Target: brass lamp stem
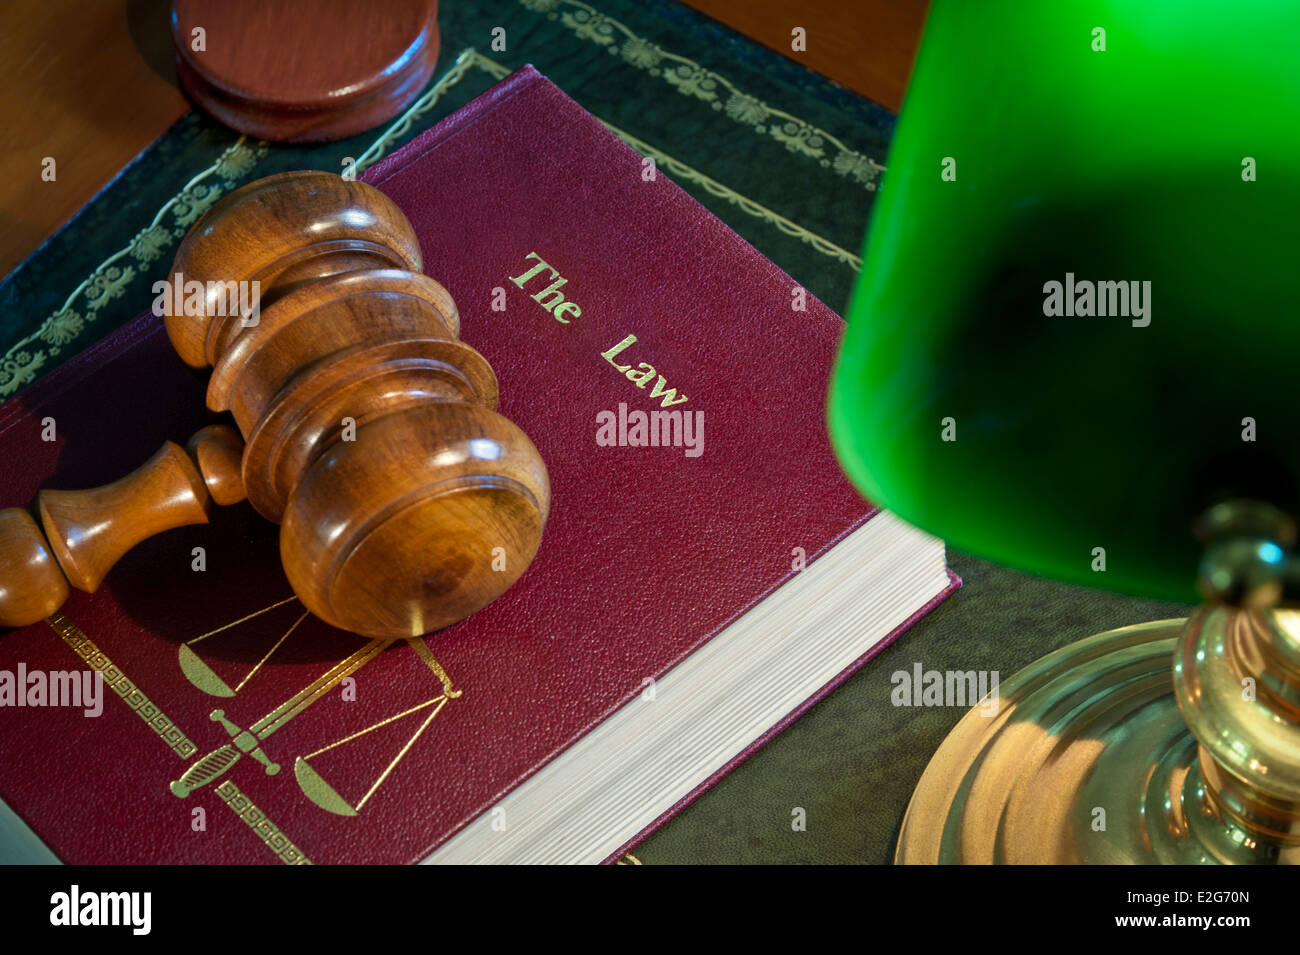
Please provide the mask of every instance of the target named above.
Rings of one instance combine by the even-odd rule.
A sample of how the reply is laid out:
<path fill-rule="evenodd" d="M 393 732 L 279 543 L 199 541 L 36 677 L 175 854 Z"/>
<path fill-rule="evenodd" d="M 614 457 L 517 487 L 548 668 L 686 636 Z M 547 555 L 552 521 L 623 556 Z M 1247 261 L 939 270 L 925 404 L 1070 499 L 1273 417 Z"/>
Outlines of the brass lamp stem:
<path fill-rule="evenodd" d="M 1290 610 L 1246 610 L 1210 606 L 1190 618 L 1177 647 L 1174 666 L 1174 687 L 1179 710 L 1198 744 L 1198 764 L 1208 794 L 1216 808 L 1256 841 L 1300 846 L 1300 641 L 1300 613 Z"/>
<path fill-rule="evenodd" d="M 1273 507 L 1252 502 L 1227 502 L 1208 511 L 1196 528 L 1206 548 L 1198 582 L 1208 601 L 1189 618 L 1135 625 L 1090 637 L 1046 655 L 1002 683 L 994 719 L 982 704 L 966 714 L 935 753 L 914 793 L 901 829 L 896 861 L 906 863 L 1300 863 L 1300 609 L 1300 562 L 1291 556 L 1296 540 L 1295 523 Z"/>

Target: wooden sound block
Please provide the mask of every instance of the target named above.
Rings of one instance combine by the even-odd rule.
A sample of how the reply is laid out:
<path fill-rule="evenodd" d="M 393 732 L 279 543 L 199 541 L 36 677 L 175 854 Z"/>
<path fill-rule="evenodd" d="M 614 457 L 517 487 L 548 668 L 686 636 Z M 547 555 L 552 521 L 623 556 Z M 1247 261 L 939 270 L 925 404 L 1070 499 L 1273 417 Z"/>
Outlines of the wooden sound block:
<path fill-rule="evenodd" d="M 336 0 L 173 0 L 171 24 L 179 80 L 190 99 L 226 125 L 262 139 L 297 142 L 339 139 L 370 129 L 397 115 L 416 98 L 431 77 L 438 55 L 437 0 L 384 0 L 381 4 Z"/>

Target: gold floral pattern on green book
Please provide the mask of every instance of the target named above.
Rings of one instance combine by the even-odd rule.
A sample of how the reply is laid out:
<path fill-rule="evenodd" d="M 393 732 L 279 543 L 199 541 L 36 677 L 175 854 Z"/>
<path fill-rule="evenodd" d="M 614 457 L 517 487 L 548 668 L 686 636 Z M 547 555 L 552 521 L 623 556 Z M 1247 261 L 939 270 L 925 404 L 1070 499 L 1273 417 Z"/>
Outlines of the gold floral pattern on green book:
<path fill-rule="evenodd" d="M 267 142 L 249 143 L 242 136 L 158 210 L 150 224 L 135 235 L 130 243 L 100 264 L 34 332 L 13 345 L 0 360 L 0 401 L 32 382 L 50 359 L 81 337 L 105 304 L 121 296 L 139 272 L 165 256 L 199 217 L 225 193 L 237 187 L 268 152 Z M 576 0 L 519 0 L 525 7 L 563 19 L 581 37 L 603 45 L 632 65 L 662 78 L 683 93 L 711 103 L 731 118 L 773 138 L 872 190 L 884 167 L 820 129 L 739 90 L 725 78 L 634 34 L 621 23 Z M 856 270 L 862 265 L 857 256 L 624 132 L 615 130 L 624 140 L 676 176 L 689 181 Z M 465 48 L 439 80 L 357 158 L 354 169 L 358 174 L 388 153 L 411 129 L 414 121 L 434 107 L 470 68 L 477 68 L 500 80 L 512 70 L 471 48 Z M 566 5 L 576 9 L 555 13 Z M 828 159 L 830 146 L 838 151 Z"/>
<path fill-rule="evenodd" d="M 792 152 L 800 154 L 873 192 L 885 167 L 828 132 L 740 90 L 731 81 L 688 58 L 670 52 L 638 35 L 619 21 L 578 0 L 518 0 L 524 7 L 563 24 L 581 39 L 600 45 L 628 64 L 666 82 L 683 95 L 706 102 L 736 122 L 751 128 L 756 133 L 769 136 Z"/>
<path fill-rule="evenodd" d="M 121 296 L 140 270 L 162 258 L 184 236 L 192 224 L 225 193 L 242 184 L 258 161 L 266 156 L 270 147 L 263 141 L 247 144 L 243 135 L 205 169 L 189 181 L 183 189 L 160 208 L 149 225 L 134 236 L 130 244 L 101 263 L 92 274 L 70 294 L 62 307 L 44 320 L 37 330 L 12 346 L 0 361 L 0 399 L 7 398 L 32 381 L 49 360 L 82 335 L 104 304 Z M 430 110 L 473 64 L 478 55 L 470 48 L 462 52 L 451 68 L 358 158 L 355 168 L 358 173 L 387 153 L 401 137 L 410 132 L 413 120 Z"/>
<path fill-rule="evenodd" d="M 678 180 L 695 183 L 711 195 L 725 199 L 748 214 L 766 222 L 785 234 L 799 239 L 821 253 L 837 260 L 855 271 L 860 271 L 862 262 L 860 257 L 753 200 L 735 191 L 649 144 L 601 119 L 604 125 L 642 155 L 653 158 L 658 167 L 666 171 Z"/>
<path fill-rule="evenodd" d="M 247 144 L 242 136 L 210 165 L 195 176 L 174 196 L 158 210 L 150 224 L 136 234 L 128 245 L 104 261 L 67 298 L 61 308 L 46 318 L 37 329 L 11 347 L 0 362 L 0 397 L 7 397 L 32 381 L 47 361 L 80 336 L 95 320 L 102 306 L 122 295 L 140 269 L 150 266 L 170 249 L 199 217 L 225 193 L 233 188 L 268 151 L 265 143 Z"/>
<path fill-rule="evenodd" d="M 861 258 L 856 255 L 691 167 L 685 163 L 608 122 L 600 117 L 600 122 L 644 156 L 653 158 L 656 164 L 678 180 L 694 183 L 713 196 L 725 199 L 746 213 L 770 224 L 785 234 L 799 239 L 821 253 L 831 257 L 857 271 L 861 269 Z M 457 58 L 456 65 L 474 66 L 487 72 L 499 81 L 511 72 L 509 68 L 472 49 L 467 49 Z"/>
<path fill-rule="evenodd" d="M 449 88 L 459 82 L 471 67 L 482 68 L 499 80 L 512 71 L 480 55 L 474 48 L 466 48 L 460 52 L 453 63 L 438 81 L 389 127 L 381 135 L 356 161 L 356 172 L 360 173 L 388 153 L 397 142 L 410 133 L 414 121 L 434 107 Z"/>

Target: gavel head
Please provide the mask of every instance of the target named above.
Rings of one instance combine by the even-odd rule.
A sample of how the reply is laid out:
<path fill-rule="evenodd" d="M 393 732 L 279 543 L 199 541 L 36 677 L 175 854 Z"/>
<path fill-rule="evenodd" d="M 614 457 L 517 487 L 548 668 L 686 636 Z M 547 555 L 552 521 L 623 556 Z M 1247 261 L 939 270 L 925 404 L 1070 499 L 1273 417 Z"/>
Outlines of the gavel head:
<path fill-rule="evenodd" d="M 209 408 L 231 412 L 246 442 L 241 464 L 243 486 L 254 509 L 281 525 L 281 556 L 290 584 L 308 609 L 332 625 L 371 637 L 414 636 L 452 624 L 494 600 L 524 572 L 538 550 L 550 503 L 546 465 L 522 429 L 496 413 L 497 379 L 485 359 L 459 339 L 459 316 L 452 298 L 439 284 L 422 274 L 418 240 L 401 210 L 371 186 L 319 171 L 279 174 L 245 186 L 213 207 L 180 244 L 171 281 L 183 284 L 185 307 L 165 319 L 169 336 L 180 357 L 194 367 L 213 366 L 207 397 Z"/>

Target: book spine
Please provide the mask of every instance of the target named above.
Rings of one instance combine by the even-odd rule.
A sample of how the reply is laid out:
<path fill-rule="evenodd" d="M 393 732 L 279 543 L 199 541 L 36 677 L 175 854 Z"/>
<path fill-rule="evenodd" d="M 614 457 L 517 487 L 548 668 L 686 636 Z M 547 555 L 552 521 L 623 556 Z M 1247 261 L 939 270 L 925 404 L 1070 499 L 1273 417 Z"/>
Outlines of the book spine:
<path fill-rule="evenodd" d="M 894 642 L 917 622 L 963 585 L 961 578 L 948 568 L 949 585 L 916 611 L 885 637 L 753 741 L 723 766 L 703 781 L 603 861 L 602 865 L 615 864 L 713 786 L 841 685 L 862 667 Z"/>

